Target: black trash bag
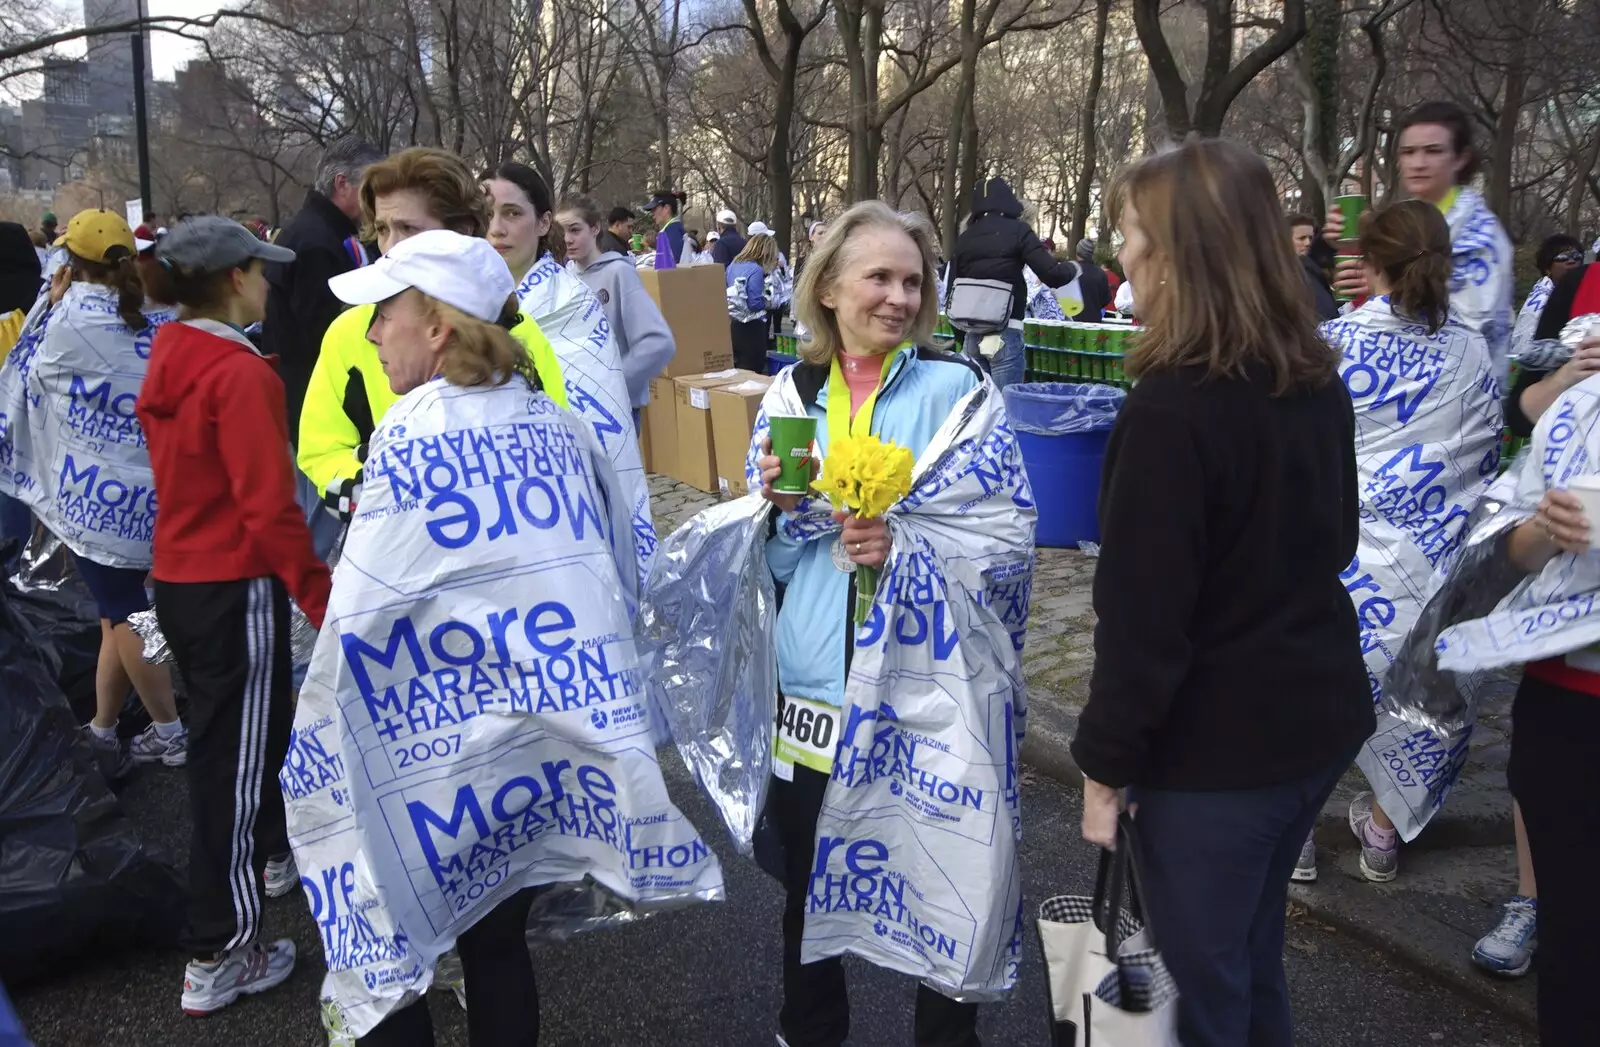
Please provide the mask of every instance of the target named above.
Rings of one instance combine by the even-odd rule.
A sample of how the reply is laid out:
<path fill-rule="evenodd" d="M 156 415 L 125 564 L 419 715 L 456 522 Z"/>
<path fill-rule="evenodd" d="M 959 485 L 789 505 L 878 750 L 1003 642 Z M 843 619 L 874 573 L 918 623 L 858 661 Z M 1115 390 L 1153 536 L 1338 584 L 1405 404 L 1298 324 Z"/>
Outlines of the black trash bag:
<path fill-rule="evenodd" d="M 107 783 L 88 744 L 80 739 L 77 721 L 41 655 L 29 627 L 13 605 L 14 595 L 0 586 L 0 981 L 16 985 L 80 967 L 84 958 L 138 945 L 172 946 L 182 922 L 185 886 L 173 865 L 161 852 L 143 844 Z"/>
<path fill-rule="evenodd" d="M 42 643 L 41 650 L 50 672 L 81 722 L 88 720 L 95 710 L 95 677 L 101 640 L 98 610 L 95 601 L 79 576 L 66 545 L 37 523 L 8 581 L 15 610 L 24 618 Z"/>

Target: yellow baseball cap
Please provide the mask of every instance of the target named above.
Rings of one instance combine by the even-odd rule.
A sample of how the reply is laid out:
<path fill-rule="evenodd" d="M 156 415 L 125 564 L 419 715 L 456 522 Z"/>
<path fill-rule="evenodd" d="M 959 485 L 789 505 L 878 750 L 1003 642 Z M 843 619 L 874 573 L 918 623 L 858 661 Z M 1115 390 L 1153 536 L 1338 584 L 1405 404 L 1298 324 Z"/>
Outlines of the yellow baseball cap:
<path fill-rule="evenodd" d="M 110 210 L 91 209 L 80 211 L 70 220 L 66 232 L 54 242 L 58 245 L 64 245 L 76 256 L 91 262 L 108 263 L 124 256 L 132 256 L 138 252 L 136 240 L 124 217 Z"/>

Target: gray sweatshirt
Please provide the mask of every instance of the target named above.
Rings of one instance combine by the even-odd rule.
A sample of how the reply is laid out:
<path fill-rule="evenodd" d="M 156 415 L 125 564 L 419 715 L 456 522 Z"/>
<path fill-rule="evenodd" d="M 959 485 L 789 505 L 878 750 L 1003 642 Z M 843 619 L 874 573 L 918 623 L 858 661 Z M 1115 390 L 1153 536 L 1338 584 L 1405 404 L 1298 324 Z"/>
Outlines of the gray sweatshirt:
<path fill-rule="evenodd" d="M 648 403 L 650 382 L 666 368 L 676 351 L 673 335 L 656 303 L 644 286 L 632 261 L 618 252 L 606 252 L 577 274 L 595 294 L 605 310 L 621 359 L 633 409 L 641 408 Z"/>

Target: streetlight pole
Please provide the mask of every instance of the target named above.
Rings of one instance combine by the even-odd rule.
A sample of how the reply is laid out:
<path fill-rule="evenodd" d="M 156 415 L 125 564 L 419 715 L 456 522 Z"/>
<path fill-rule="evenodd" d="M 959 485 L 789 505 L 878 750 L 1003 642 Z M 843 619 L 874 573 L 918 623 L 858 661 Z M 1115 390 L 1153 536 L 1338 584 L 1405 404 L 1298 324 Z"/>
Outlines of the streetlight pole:
<path fill-rule="evenodd" d="M 136 5 L 140 22 L 132 35 L 136 140 L 136 149 L 141 207 L 141 216 L 149 214 L 152 206 L 148 135 L 148 118 L 145 80 L 146 76 L 144 19 L 144 0 L 139 0 Z"/>

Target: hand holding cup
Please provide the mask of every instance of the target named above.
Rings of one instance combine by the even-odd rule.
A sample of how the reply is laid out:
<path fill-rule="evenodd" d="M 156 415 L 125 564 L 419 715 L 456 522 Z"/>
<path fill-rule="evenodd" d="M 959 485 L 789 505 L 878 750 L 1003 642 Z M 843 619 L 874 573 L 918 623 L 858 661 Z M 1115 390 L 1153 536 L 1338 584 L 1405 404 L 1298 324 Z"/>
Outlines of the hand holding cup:
<path fill-rule="evenodd" d="M 1600 476 L 1578 476 L 1569 481 L 1569 490 L 1548 490 L 1536 511 L 1535 521 L 1557 547 L 1563 551 L 1577 555 L 1587 553 L 1591 547 L 1591 519 L 1600 518 Z"/>

